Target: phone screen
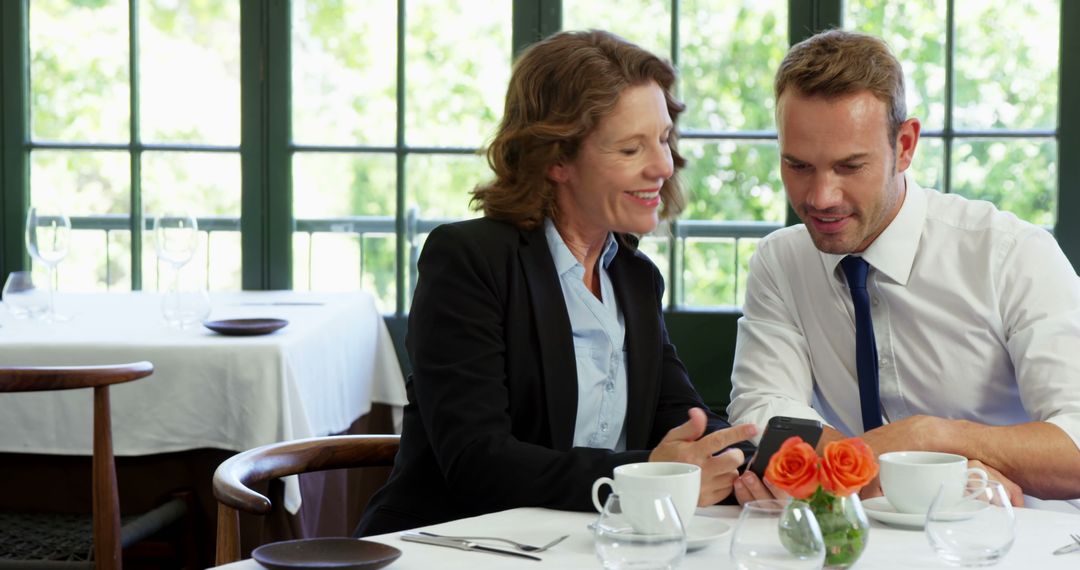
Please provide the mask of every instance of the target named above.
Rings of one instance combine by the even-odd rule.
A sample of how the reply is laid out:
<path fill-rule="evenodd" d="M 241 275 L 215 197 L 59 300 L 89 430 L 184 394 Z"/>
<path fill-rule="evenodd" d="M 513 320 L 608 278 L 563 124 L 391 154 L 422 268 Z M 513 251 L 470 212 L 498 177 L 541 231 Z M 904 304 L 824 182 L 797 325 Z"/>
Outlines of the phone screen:
<path fill-rule="evenodd" d="M 803 441 L 815 447 L 823 430 L 820 421 L 782 416 L 775 416 L 769 420 L 764 433 L 759 443 L 757 452 L 752 459 L 750 464 L 749 469 L 762 478 L 771 457 L 787 439 L 793 436 L 800 436 Z"/>

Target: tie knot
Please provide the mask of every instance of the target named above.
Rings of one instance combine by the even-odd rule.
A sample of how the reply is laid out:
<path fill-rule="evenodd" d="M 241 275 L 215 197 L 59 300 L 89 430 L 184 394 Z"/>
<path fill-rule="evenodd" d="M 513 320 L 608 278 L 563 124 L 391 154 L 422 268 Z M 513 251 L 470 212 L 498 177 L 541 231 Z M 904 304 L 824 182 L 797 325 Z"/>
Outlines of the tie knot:
<path fill-rule="evenodd" d="M 849 288 L 855 289 L 856 288 L 865 289 L 869 265 L 862 257 L 852 256 L 850 255 L 841 260 L 841 266 L 848 282 Z"/>

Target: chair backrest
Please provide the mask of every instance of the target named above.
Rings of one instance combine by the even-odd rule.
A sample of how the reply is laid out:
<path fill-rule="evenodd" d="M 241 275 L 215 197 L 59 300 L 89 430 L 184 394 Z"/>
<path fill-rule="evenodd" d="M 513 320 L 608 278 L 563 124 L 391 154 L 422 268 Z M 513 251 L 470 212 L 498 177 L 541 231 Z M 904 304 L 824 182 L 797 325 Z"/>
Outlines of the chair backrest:
<path fill-rule="evenodd" d="M 0 392 L 28 392 L 90 388 L 94 388 L 92 482 L 94 555 L 97 569 L 121 569 L 120 513 L 111 431 L 111 415 L 108 386 L 150 376 L 154 369 L 152 363 L 143 361 L 127 364 L 98 366 L 32 367 L 0 367 Z"/>
<path fill-rule="evenodd" d="M 217 522 L 216 564 L 220 565 L 240 560 L 239 524 L 238 511 L 256 514 L 267 514 L 272 506 L 269 500 L 249 486 L 276 478 L 304 473 L 343 468 L 392 466 L 399 446 L 400 435 L 343 435 L 320 437 L 266 445 L 240 453 L 221 463 L 215 471 L 213 482 L 214 494 L 219 503 Z"/>

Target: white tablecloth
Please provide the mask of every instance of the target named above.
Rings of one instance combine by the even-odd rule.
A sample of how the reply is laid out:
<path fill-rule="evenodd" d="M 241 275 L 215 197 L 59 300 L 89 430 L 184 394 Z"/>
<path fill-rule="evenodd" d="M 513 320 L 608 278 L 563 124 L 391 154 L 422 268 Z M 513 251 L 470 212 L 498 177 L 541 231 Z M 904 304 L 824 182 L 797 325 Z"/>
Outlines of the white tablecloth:
<path fill-rule="evenodd" d="M 182 330 L 166 327 L 161 318 L 160 295 L 154 293 L 58 294 L 58 307 L 72 317 L 70 321 L 54 324 L 13 318 L 7 310 L 0 310 L 0 365 L 89 365 L 148 360 L 156 366 L 153 376 L 111 388 L 114 447 L 117 455 L 142 455 L 202 448 L 245 450 L 268 443 L 344 432 L 355 419 L 369 412 L 372 401 L 402 407 L 406 402 L 404 383 L 390 336 L 371 296 L 364 292 L 326 293 L 272 292 L 211 293 L 211 319 L 266 317 L 288 319 L 289 325 L 271 335 L 245 337 L 222 336 L 200 326 Z M 74 391 L 7 394 L 0 398 L 0 452 L 89 455 L 92 448 L 92 399 L 88 391 Z"/>
<path fill-rule="evenodd" d="M 397 533 L 368 538 L 403 550 L 403 555 L 388 567 L 393 570 L 424 570 L 435 568 L 446 570 L 525 569 L 599 569 L 601 565 L 594 552 L 592 536 L 586 526 L 598 517 L 591 513 L 574 513 L 542 509 L 522 508 L 423 528 L 441 534 L 502 536 L 533 544 L 542 544 L 563 534 L 572 535 L 551 550 L 540 554 L 542 562 L 401 541 Z M 994 569 L 1074 569 L 1080 567 L 1080 553 L 1052 557 L 1052 550 L 1069 542 L 1068 532 L 1080 532 L 1080 515 L 1032 509 L 1017 509 L 1016 540 L 1012 549 Z M 923 531 L 893 528 L 872 521 L 868 547 L 853 568 L 859 570 L 910 568 L 952 568 L 936 557 L 929 545 Z M 736 567 L 729 554 L 731 531 L 709 546 L 687 554 L 680 568 L 684 570 L 720 570 Z M 722 518 L 734 528 L 740 507 L 724 506 L 697 510 L 700 515 Z M 251 559 L 219 567 L 232 570 L 254 570 L 263 568 Z"/>

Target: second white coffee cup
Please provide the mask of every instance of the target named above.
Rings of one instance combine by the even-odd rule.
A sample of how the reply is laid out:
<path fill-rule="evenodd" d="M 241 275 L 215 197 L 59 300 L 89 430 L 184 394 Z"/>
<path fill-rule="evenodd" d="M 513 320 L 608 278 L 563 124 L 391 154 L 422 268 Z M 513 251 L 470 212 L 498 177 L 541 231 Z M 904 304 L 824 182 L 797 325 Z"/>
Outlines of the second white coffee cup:
<path fill-rule="evenodd" d="M 952 502 L 961 500 L 968 479 L 979 479 L 984 485 L 988 480 L 988 472 L 979 468 L 967 468 L 968 459 L 960 455 L 938 452 L 916 451 L 888 452 L 879 456 L 880 478 L 882 490 L 890 504 L 901 513 L 926 514 L 939 489 L 945 488 L 943 497 Z"/>
<path fill-rule="evenodd" d="M 684 527 L 688 527 L 696 509 L 700 487 L 700 467 L 692 464 L 669 462 L 646 462 L 621 465 L 613 470 L 614 478 L 602 477 L 594 482 L 591 495 L 597 512 L 602 512 L 603 508 L 599 495 L 600 488 L 604 485 L 609 485 L 622 498 L 623 506 L 632 517 L 632 509 L 637 507 L 648 508 L 654 499 L 664 496 L 669 496 L 679 515 Z"/>

